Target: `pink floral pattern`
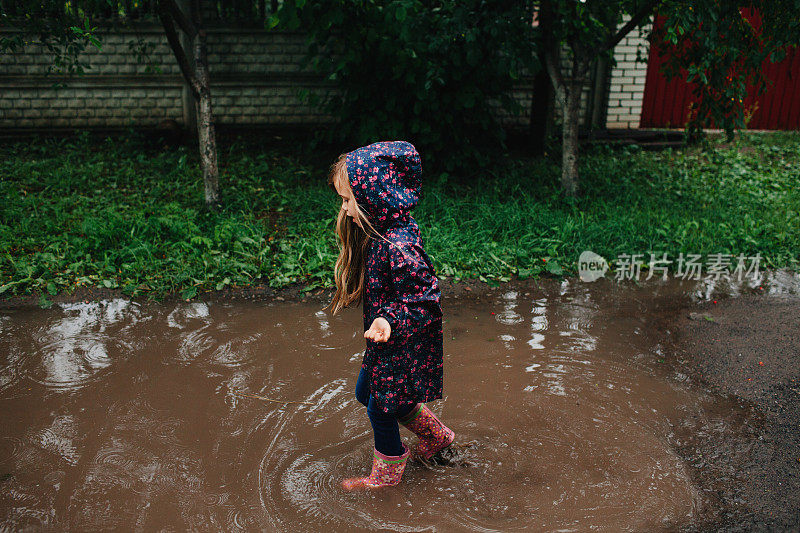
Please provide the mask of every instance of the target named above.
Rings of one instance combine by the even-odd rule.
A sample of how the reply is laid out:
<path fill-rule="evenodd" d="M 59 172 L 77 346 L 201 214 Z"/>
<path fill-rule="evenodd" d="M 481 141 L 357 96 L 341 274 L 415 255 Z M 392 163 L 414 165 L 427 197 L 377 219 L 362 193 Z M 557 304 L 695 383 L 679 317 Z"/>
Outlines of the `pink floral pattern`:
<path fill-rule="evenodd" d="M 439 451 L 451 445 L 455 438 L 455 433 L 441 422 L 431 410 L 426 405 L 422 404 L 415 409 L 415 412 L 409 415 L 409 419 L 400 421 L 403 425 L 418 436 L 419 441 L 413 449 L 415 454 L 429 460 Z"/>
<path fill-rule="evenodd" d="M 396 412 L 400 406 L 431 401 L 442 398 L 443 370 L 443 342 L 441 296 L 436 272 L 424 248 L 418 225 L 410 213 L 421 197 L 421 159 L 413 145 L 404 141 L 383 141 L 366 146 L 349 153 L 347 157 L 347 171 L 356 201 L 367 214 L 375 227 L 390 243 L 380 239 L 372 239 L 368 250 L 365 265 L 365 291 L 363 308 L 364 330 L 368 330 L 374 319 L 381 315 L 389 322 L 392 328 L 390 339 L 382 344 L 368 339 L 362 366 L 370 376 L 370 389 L 378 408 L 387 413 Z"/>
<path fill-rule="evenodd" d="M 373 449 L 373 459 L 371 472 L 369 476 L 365 477 L 361 477 L 349 478 L 342 481 L 342 486 L 345 490 L 349 491 L 362 488 L 378 488 L 388 486 L 393 486 L 399 484 L 406 466 L 407 460 L 410 455 L 411 450 L 403 443 L 403 454 L 399 456 L 388 456 L 383 454 L 376 449 Z"/>

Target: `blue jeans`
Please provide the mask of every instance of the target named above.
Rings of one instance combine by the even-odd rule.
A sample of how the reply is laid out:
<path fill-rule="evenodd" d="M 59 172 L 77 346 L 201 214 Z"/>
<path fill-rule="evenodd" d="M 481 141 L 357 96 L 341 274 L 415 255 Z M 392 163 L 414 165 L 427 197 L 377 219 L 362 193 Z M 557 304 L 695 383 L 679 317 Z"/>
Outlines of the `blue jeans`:
<path fill-rule="evenodd" d="M 386 455 L 393 456 L 398 456 L 404 453 L 399 432 L 398 419 L 408 415 L 415 407 L 416 403 L 401 406 L 396 413 L 389 414 L 385 413 L 378 408 L 370 392 L 368 374 L 362 367 L 358 377 L 355 391 L 357 400 L 367 408 L 367 414 L 373 429 L 375 445 L 375 449 Z"/>

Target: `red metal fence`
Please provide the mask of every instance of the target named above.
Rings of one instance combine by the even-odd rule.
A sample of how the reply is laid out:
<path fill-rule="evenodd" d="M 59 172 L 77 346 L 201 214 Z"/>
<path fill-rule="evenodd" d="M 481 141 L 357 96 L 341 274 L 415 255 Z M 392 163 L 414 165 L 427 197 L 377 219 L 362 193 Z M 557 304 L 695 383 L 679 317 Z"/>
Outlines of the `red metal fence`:
<path fill-rule="evenodd" d="M 767 60 L 762 65 L 763 73 L 768 80 L 766 92 L 756 97 L 754 88 L 748 86 L 748 96 L 744 101 L 746 108 L 753 113 L 747 128 L 752 129 L 800 130 L 800 50 L 794 48 L 789 50 L 783 61 L 774 64 Z M 668 82 L 660 70 L 663 61 L 654 45 L 650 49 L 640 123 L 640 127 L 683 127 L 686 122 L 690 104 L 695 100 L 692 90 L 694 83 L 686 83 L 686 71 Z M 656 24 L 663 24 L 663 17 L 657 17 Z M 755 26 L 756 20 L 750 19 Z"/>

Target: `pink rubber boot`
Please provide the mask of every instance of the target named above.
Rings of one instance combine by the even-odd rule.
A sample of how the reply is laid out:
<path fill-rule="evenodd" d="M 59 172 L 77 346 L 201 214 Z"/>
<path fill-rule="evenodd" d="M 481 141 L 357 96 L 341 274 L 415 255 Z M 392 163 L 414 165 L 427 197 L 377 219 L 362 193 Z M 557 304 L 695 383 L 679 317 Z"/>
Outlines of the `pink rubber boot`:
<path fill-rule="evenodd" d="M 455 438 L 455 434 L 451 429 L 444 425 L 424 403 L 420 403 L 406 418 L 399 420 L 404 426 L 418 436 L 419 441 L 414 448 L 414 453 L 427 460 L 431 459 L 437 452 L 451 445 Z"/>
<path fill-rule="evenodd" d="M 367 477 L 348 478 L 342 481 L 342 488 L 347 491 L 364 488 L 369 489 L 396 485 L 400 482 L 411 450 L 403 443 L 404 454 L 397 456 L 390 456 L 383 454 L 375 449 L 374 450 L 371 474 Z"/>

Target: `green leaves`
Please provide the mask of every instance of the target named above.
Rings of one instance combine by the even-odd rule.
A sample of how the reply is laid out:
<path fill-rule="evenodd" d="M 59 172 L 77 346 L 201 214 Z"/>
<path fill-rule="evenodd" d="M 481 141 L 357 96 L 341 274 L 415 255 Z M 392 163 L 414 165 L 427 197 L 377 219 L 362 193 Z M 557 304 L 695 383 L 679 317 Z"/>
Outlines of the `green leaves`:
<path fill-rule="evenodd" d="M 361 145 L 387 138 L 404 138 L 414 143 L 424 156 L 429 169 L 469 169 L 486 162 L 486 155 L 501 151 L 505 133 L 497 119 L 496 104 L 512 115 L 521 111 L 521 106 L 510 104 L 503 96 L 511 93 L 518 73 L 530 67 L 533 57 L 523 4 L 504 5 L 476 0 L 450 0 L 432 5 L 416 0 L 390 0 L 383 2 L 348 0 L 327 0 L 299 5 L 297 1 L 287 0 L 277 15 L 282 18 L 298 16 L 301 26 L 312 37 L 309 52 L 319 57 L 311 62 L 322 74 L 335 83 L 339 95 L 325 103 L 325 110 L 340 119 L 337 128 L 320 129 L 317 140 L 350 145 Z M 319 56 L 320 50 L 340 50 L 332 58 Z"/>
<path fill-rule="evenodd" d="M 665 58 L 663 69 L 668 78 L 685 73 L 687 82 L 691 83 L 694 100 L 699 103 L 690 113 L 686 126 L 687 136 L 690 141 L 701 140 L 703 128 L 720 128 L 726 131 L 728 140 L 732 140 L 734 131 L 746 128 L 748 118 L 753 111 L 745 106 L 747 96 L 762 92 L 766 80 L 762 67 L 765 60 L 780 61 L 785 57 L 787 42 L 800 42 L 800 23 L 785 14 L 797 11 L 797 0 L 760 0 L 752 2 L 701 0 L 688 7 L 684 2 L 663 2 L 659 9 L 660 18 L 653 30 L 653 41 Z M 761 24 L 755 24 L 754 12 L 758 12 Z"/>
<path fill-rule="evenodd" d="M 190 299 L 196 296 L 197 294 L 197 287 L 193 285 L 186 288 L 181 291 L 181 297 L 186 300 Z"/>
<path fill-rule="evenodd" d="M 552 274 L 559 276 L 563 274 L 563 270 L 556 259 L 550 259 L 545 262 L 545 269 Z"/>
<path fill-rule="evenodd" d="M 62 140 L 50 139 L 0 147 L 0 193 L 5 200 L 0 216 L 0 296 L 41 294 L 45 305 L 60 292 L 86 285 L 120 289 L 125 295 L 158 297 L 172 292 L 185 298 L 226 287 L 248 285 L 261 278 L 275 288 L 302 281 L 307 288 L 330 287 L 338 249 L 333 231 L 333 217 L 340 204 L 324 182 L 324 170 L 307 167 L 308 156 L 265 150 L 259 140 L 247 151 L 238 141 L 229 146 L 229 187 L 225 189 L 225 208 L 216 214 L 202 211 L 202 189 L 196 181 L 197 162 L 188 158 L 185 172 L 174 172 L 182 151 L 152 152 L 125 137 L 102 142 L 74 137 Z M 456 173 L 428 172 L 424 198 L 414 212 L 439 276 L 465 278 L 483 276 L 487 283 L 500 283 L 511 276 L 574 275 L 578 253 L 589 248 L 610 260 L 617 254 L 662 249 L 675 259 L 680 251 L 705 254 L 728 251 L 770 257 L 770 264 L 789 265 L 800 248 L 800 197 L 797 185 L 800 174 L 800 136 L 795 132 L 742 135 L 729 147 L 714 139 L 708 152 L 695 149 L 657 152 L 599 147 L 588 150 L 580 169 L 587 189 L 585 200 L 566 201 L 558 197 L 558 169 L 547 159 L 511 159 L 503 166 L 483 167 L 473 182 Z"/>

